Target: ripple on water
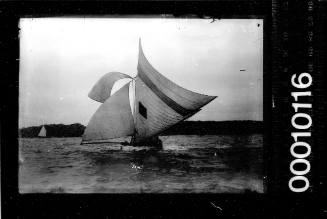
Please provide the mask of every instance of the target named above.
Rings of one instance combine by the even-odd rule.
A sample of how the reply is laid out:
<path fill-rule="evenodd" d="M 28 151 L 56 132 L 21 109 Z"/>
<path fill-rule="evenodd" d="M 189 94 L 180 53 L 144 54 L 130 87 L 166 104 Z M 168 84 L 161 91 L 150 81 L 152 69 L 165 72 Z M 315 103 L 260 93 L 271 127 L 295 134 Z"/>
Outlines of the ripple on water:
<path fill-rule="evenodd" d="M 252 191 L 257 192 L 263 192 L 263 176 L 262 135 L 244 135 L 240 136 L 226 135 L 199 136 L 195 135 L 189 136 L 162 136 L 163 146 L 162 150 L 154 150 L 149 147 L 140 147 L 126 146 L 122 147 L 118 144 L 80 145 L 81 138 L 73 138 L 19 139 L 20 152 L 19 181 L 19 189 L 21 193 L 39 192 L 60 193 L 195 193 L 235 193 Z"/>

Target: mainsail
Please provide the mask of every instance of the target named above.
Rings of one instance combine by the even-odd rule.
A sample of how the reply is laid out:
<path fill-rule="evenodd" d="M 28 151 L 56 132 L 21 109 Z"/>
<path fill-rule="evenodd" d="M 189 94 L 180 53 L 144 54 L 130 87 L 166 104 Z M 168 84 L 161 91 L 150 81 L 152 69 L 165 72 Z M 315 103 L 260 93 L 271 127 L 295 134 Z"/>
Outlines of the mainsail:
<path fill-rule="evenodd" d="M 136 123 L 135 125 L 136 129 L 135 138 L 136 142 L 141 141 L 144 139 L 158 134 L 181 121 L 186 119 L 199 111 L 201 107 L 207 104 L 217 97 L 215 96 L 208 96 L 190 91 L 179 86 L 162 75 L 149 63 L 144 54 L 142 49 L 141 42 L 139 42 L 139 57 L 137 71 L 138 69 L 138 74 L 135 79 L 135 83 L 136 101 L 135 99 L 136 109 L 135 118 Z"/>
<path fill-rule="evenodd" d="M 46 130 L 44 126 L 43 125 L 38 135 L 38 137 L 46 137 Z"/>
<path fill-rule="evenodd" d="M 165 77 L 152 67 L 144 55 L 140 40 L 139 45 L 138 75 L 132 81 L 124 86 L 114 94 L 110 96 L 111 89 L 117 80 L 130 77 L 122 73 L 109 73 L 102 77 L 93 88 L 89 94 L 89 98 L 103 103 L 93 116 L 88 125 L 83 136 L 83 142 L 109 139 L 127 136 L 133 136 L 133 143 L 139 143 L 143 141 L 159 134 L 170 127 L 186 119 L 201 110 L 202 107 L 212 101 L 217 96 L 209 96 L 193 92 L 179 86 Z M 129 105 L 129 87 L 133 88 L 133 103 Z"/>

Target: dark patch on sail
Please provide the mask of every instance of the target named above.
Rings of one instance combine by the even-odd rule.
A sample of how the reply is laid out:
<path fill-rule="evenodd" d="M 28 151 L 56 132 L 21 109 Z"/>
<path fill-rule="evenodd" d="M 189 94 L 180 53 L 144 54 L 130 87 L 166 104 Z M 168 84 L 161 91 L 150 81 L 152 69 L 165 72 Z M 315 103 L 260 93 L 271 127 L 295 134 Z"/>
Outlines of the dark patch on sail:
<path fill-rule="evenodd" d="M 142 70 L 139 66 L 138 71 L 138 75 L 141 79 L 157 96 L 165 103 L 176 112 L 183 116 L 184 116 L 188 115 L 194 111 L 186 109 L 173 100 L 162 92 L 142 71 Z"/>
<path fill-rule="evenodd" d="M 146 120 L 147 118 L 147 110 L 145 106 L 144 108 L 144 106 L 140 101 L 139 104 L 139 112 Z"/>

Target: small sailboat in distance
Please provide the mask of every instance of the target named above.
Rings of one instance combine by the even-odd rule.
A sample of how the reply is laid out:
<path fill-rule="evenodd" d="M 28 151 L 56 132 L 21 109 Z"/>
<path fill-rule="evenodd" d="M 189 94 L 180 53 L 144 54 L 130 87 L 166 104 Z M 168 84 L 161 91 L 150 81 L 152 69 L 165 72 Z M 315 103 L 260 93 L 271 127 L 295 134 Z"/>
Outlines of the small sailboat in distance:
<path fill-rule="evenodd" d="M 40 130 L 39 135 L 38 133 L 38 137 L 43 138 L 47 137 L 47 133 L 44 124 Z"/>
<path fill-rule="evenodd" d="M 139 44 L 139 53 L 137 69 L 137 76 L 133 78 L 125 74 L 118 72 L 113 72 L 105 74 L 94 86 L 88 95 L 92 99 L 102 103 L 90 120 L 83 135 L 81 144 L 110 142 L 114 139 L 122 137 L 131 136 L 131 140 L 130 145 L 142 145 L 147 146 L 160 145 L 162 141 L 157 137 L 160 133 L 200 111 L 203 106 L 214 100 L 217 96 L 210 96 L 197 93 L 190 91 L 179 86 L 158 72 L 149 62 L 146 58 L 143 52 L 140 39 Z M 126 78 L 131 80 L 111 96 L 111 90 L 116 81 Z"/>

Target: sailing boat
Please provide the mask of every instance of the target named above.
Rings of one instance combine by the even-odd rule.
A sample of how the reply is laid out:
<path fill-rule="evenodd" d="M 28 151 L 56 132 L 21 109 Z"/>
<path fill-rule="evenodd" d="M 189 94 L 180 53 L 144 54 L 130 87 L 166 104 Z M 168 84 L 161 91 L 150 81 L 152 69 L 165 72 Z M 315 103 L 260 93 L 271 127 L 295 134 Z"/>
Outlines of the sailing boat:
<path fill-rule="evenodd" d="M 46 137 L 46 131 L 45 126 L 42 126 L 42 127 L 38 135 L 38 137 Z"/>
<path fill-rule="evenodd" d="M 143 52 L 140 39 L 139 44 L 139 53 L 137 69 L 137 76 L 133 78 L 125 74 L 118 72 L 113 72 L 105 74 L 94 86 L 88 95 L 92 99 L 102 103 L 90 120 L 83 135 L 81 144 L 90 143 L 112 142 L 112 139 L 116 139 L 122 137 L 131 136 L 131 145 L 146 145 L 144 146 L 162 145 L 158 135 L 165 130 L 199 112 L 201 108 L 217 97 L 196 93 L 179 86 L 162 75 L 152 66 L 146 58 Z M 132 80 L 112 95 L 111 94 L 112 87 L 116 81 L 127 78 Z"/>

